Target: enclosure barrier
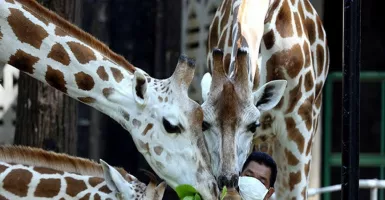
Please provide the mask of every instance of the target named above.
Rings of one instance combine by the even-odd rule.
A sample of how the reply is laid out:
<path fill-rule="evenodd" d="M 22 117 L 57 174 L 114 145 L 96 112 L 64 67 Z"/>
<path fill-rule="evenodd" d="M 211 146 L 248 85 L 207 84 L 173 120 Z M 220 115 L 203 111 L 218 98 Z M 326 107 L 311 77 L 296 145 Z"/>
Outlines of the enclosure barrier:
<path fill-rule="evenodd" d="M 359 188 L 364 189 L 370 189 L 370 200 L 378 200 L 378 189 L 385 189 L 385 180 L 371 179 L 360 179 L 359 182 Z M 339 185 L 335 185 L 319 188 L 310 188 L 308 191 L 308 197 L 309 197 L 324 193 L 329 193 L 342 190 L 341 189 L 341 184 L 337 184 Z M 270 199 L 275 200 L 275 194 Z"/>

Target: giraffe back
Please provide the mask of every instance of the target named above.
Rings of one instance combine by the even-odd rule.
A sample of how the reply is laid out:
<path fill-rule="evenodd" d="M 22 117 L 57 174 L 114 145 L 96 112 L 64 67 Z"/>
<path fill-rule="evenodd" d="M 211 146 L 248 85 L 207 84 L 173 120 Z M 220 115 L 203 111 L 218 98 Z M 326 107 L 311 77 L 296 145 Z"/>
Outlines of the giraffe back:
<path fill-rule="evenodd" d="M 101 161 L 102 165 L 86 159 L 46 151 L 36 148 L 17 146 L 0 146 L 0 198 L 5 199 L 43 199 L 47 198 L 64 199 L 128 199 L 157 200 L 162 198 L 165 187 L 165 183 L 160 184 L 157 188 L 153 181 L 147 186 L 121 168 L 113 168 L 103 161 Z"/>

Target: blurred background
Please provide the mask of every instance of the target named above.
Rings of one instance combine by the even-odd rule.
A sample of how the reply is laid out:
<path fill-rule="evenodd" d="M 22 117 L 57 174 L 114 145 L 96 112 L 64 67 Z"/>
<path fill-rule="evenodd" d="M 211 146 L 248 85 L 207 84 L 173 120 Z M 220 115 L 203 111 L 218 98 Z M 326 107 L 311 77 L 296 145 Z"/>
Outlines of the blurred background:
<path fill-rule="evenodd" d="M 209 26 L 220 0 L 40 0 L 39 2 L 94 36 L 106 44 L 114 51 L 124 56 L 127 60 L 156 78 L 166 78 L 171 75 L 176 65 L 179 55 L 183 53 L 197 60 L 196 76 L 189 90 L 190 97 L 201 103 L 200 80 L 205 72 L 207 34 Z M 140 169 L 152 171 L 142 156 L 138 153 L 130 136 L 118 123 L 96 110 L 62 95 L 58 92 L 22 74 L 12 67 L 6 66 L 0 74 L 0 82 L 3 86 L 0 90 L 0 144 L 20 144 L 34 146 L 96 160 L 102 158 L 111 165 L 121 166 L 144 182 L 149 180 Z M 385 23 L 383 9 L 376 0 L 366 0 L 362 2 L 361 107 L 361 162 L 360 177 L 364 179 L 369 178 L 385 179 Z M 342 89 L 341 80 L 343 40 L 342 29 L 343 1 L 329 0 L 310 0 L 322 19 L 326 30 L 331 55 L 329 76 L 324 90 L 322 127 L 317 135 L 313 149 L 313 158 L 310 187 L 315 188 L 341 183 L 340 162 Z M 311 199 L 340 199 L 340 191 L 317 197 Z M 178 199 L 173 191 L 168 189 L 163 199 Z M 369 199 L 369 190 L 360 190 L 360 199 Z M 385 199 L 384 190 L 378 190 L 379 199 Z"/>

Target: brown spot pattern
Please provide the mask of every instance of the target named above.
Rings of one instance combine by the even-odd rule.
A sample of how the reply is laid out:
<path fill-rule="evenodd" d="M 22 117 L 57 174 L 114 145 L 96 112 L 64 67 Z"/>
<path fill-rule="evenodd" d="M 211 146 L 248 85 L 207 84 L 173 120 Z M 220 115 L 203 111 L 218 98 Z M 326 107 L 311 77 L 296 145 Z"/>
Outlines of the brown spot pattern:
<path fill-rule="evenodd" d="M 103 92 L 103 95 L 107 98 L 113 93 L 114 89 L 115 88 L 104 88 L 102 92 Z"/>
<path fill-rule="evenodd" d="M 310 162 L 312 161 L 308 160 L 310 161 L 306 164 L 305 163 L 304 169 L 306 178 L 307 177 L 308 177 L 310 169 Z"/>
<path fill-rule="evenodd" d="M 324 34 L 322 26 L 322 22 L 319 16 L 317 14 L 316 20 L 318 32 L 318 38 L 322 40 L 324 39 Z"/>
<path fill-rule="evenodd" d="M 300 20 L 299 14 L 298 13 L 294 13 L 294 19 L 296 27 L 297 33 L 298 36 L 301 37 L 302 37 L 302 24 Z"/>
<path fill-rule="evenodd" d="M 127 121 L 131 120 L 130 119 L 130 117 L 129 113 L 125 112 L 127 111 L 121 110 L 121 112 L 123 116 L 123 118 Z"/>
<path fill-rule="evenodd" d="M 296 184 L 300 183 L 301 179 L 301 171 L 296 172 L 298 173 L 293 173 L 293 172 L 289 174 L 289 186 L 291 192 L 294 188 Z"/>
<path fill-rule="evenodd" d="M 316 49 L 317 61 L 317 74 L 321 74 L 323 70 L 324 64 L 324 54 L 325 56 L 324 48 L 319 44 L 318 44 Z"/>
<path fill-rule="evenodd" d="M 288 131 L 288 138 L 296 143 L 301 154 L 303 153 L 304 149 L 305 140 L 303 135 L 301 133 L 296 126 L 296 124 L 293 118 L 289 117 L 285 118 L 287 133 Z"/>
<path fill-rule="evenodd" d="M 56 44 L 52 46 L 50 53 L 48 54 L 48 58 L 50 58 L 56 61 L 61 63 L 66 66 L 68 66 L 70 63 L 70 59 L 68 54 L 62 45 L 58 43 L 56 43 Z"/>
<path fill-rule="evenodd" d="M 28 12 L 40 21 L 46 25 L 50 24 L 49 23 L 49 21 L 47 19 L 43 18 L 35 12 L 30 9 L 27 7 L 23 5 L 22 8 Z"/>
<path fill-rule="evenodd" d="M 160 101 L 162 103 L 163 102 L 163 98 L 160 96 L 158 96 L 159 103 Z"/>
<path fill-rule="evenodd" d="M 6 0 L 4 1 L 10 3 L 14 4 L 16 3 L 12 0 Z"/>
<path fill-rule="evenodd" d="M 91 196 L 91 195 L 92 194 L 88 193 L 81 198 L 78 200 L 89 200 Z"/>
<path fill-rule="evenodd" d="M 6 198 L 2 195 L 0 195 L 0 200 L 10 200 Z"/>
<path fill-rule="evenodd" d="M 263 37 L 263 40 L 265 44 L 267 50 L 271 49 L 274 45 L 275 41 L 275 37 L 274 32 L 275 31 L 271 30 L 270 31 L 266 33 Z"/>
<path fill-rule="evenodd" d="M 39 173 L 42 174 L 61 174 L 59 175 L 65 174 L 61 171 L 60 171 L 44 167 L 34 167 L 33 169 L 34 171 Z"/>
<path fill-rule="evenodd" d="M 143 130 L 142 135 L 146 135 L 147 134 L 149 130 L 153 128 L 153 124 L 152 123 L 148 123 L 150 124 L 147 124 L 146 128 Z"/>
<path fill-rule="evenodd" d="M 9 17 L 8 18 L 8 22 L 19 41 L 29 44 L 34 47 L 38 49 L 40 49 L 42 43 L 44 38 L 48 37 L 48 33 L 40 26 L 33 23 L 27 18 L 24 15 L 21 11 L 13 8 L 9 8 L 9 9 L 11 13 Z"/>
<path fill-rule="evenodd" d="M 20 197 L 24 197 L 27 196 L 29 186 L 28 185 L 30 182 L 32 178 L 32 173 L 26 170 L 22 169 L 13 169 L 3 180 L 3 188 L 9 192 Z"/>
<path fill-rule="evenodd" d="M 135 119 L 133 119 L 132 123 L 135 128 L 139 128 L 141 126 L 141 122 L 139 120 Z"/>
<path fill-rule="evenodd" d="M 292 89 L 289 93 L 289 105 L 287 111 L 286 109 L 286 113 L 290 113 L 293 112 L 294 109 L 300 99 L 301 99 L 302 95 L 301 87 L 302 85 L 302 80 L 303 80 L 302 76 L 301 76 L 297 85 L 297 86 Z"/>
<path fill-rule="evenodd" d="M 298 164 L 299 162 L 298 158 L 290 151 L 289 150 L 285 148 L 285 153 L 286 157 L 288 160 L 288 164 L 294 166 Z"/>
<path fill-rule="evenodd" d="M 261 129 L 263 130 L 267 130 L 265 129 L 271 128 L 271 126 L 273 122 L 273 121 L 272 117 L 270 113 L 265 113 L 267 114 L 262 114 L 264 115 L 260 118 L 262 119 L 261 122 Z"/>
<path fill-rule="evenodd" d="M 299 108 L 298 113 L 301 117 L 304 122 L 305 122 L 306 126 L 309 131 L 311 130 L 313 121 L 312 114 L 312 107 L 314 99 L 314 96 L 312 95 L 306 100 L 305 100 Z"/>
<path fill-rule="evenodd" d="M 0 173 L 4 172 L 8 167 L 3 165 L 0 165 Z"/>
<path fill-rule="evenodd" d="M 211 50 L 215 48 L 217 46 L 219 37 L 218 32 L 218 30 L 219 20 L 217 16 L 213 19 L 212 27 L 211 25 L 211 30 L 209 40 L 209 46 Z"/>
<path fill-rule="evenodd" d="M 310 91 L 314 86 L 314 79 L 312 74 L 311 71 L 308 71 L 305 76 L 305 80 L 304 84 L 306 92 Z"/>
<path fill-rule="evenodd" d="M 159 146 L 155 146 L 157 147 L 154 147 L 154 150 L 157 155 L 161 155 L 161 154 L 163 151 L 163 147 Z"/>
<path fill-rule="evenodd" d="M 310 67 L 311 63 L 311 54 L 309 46 L 310 45 L 306 42 L 304 42 L 303 45 L 303 49 L 305 56 L 305 67 Z"/>
<path fill-rule="evenodd" d="M 66 83 L 65 78 L 64 80 L 64 75 L 60 70 L 56 70 L 52 68 L 52 67 L 48 65 L 47 67 L 47 71 L 45 77 L 46 82 L 51 86 L 55 88 L 64 93 L 67 93 L 67 89 L 65 85 Z"/>
<path fill-rule="evenodd" d="M 119 69 L 112 67 L 111 66 L 111 71 L 116 82 L 119 83 L 120 83 L 123 78 L 123 74 L 122 73 Z"/>
<path fill-rule="evenodd" d="M 91 186 L 94 187 L 103 182 L 104 182 L 104 179 L 99 177 L 90 177 L 88 181 Z"/>
<path fill-rule="evenodd" d="M 307 13 L 308 12 L 311 14 L 313 14 L 313 10 L 311 5 L 309 1 L 310 0 L 305 0 L 304 2 Z"/>
<path fill-rule="evenodd" d="M 31 74 L 33 73 L 34 69 L 33 65 L 39 61 L 39 57 L 35 57 L 19 49 L 15 54 L 11 56 L 9 62 L 7 63 L 19 69 L 20 70 L 28 73 Z"/>
<path fill-rule="evenodd" d="M 276 26 L 277 30 L 281 36 L 282 38 L 291 37 L 293 34 L 293 29 L 291 21 L 292 18 L 291 13 L 292 15 L 291 10 L 288 1 L 284 1 L 277 16 L 276 22 Z"/>
<path fill-rule="evenodd" d="M 317 108 L 319 109 L 321 107 L 322 103 L 322 93 L 320 94 L 319 95 L 316 100 L 315 103 Z"/>
<path fill-rule="evenodd" d="M 55 35 L 62 37 L 67 36 L 67 33 L 63 31 L 64 30 L 59 27 L 57 25 L 55 28 Z"/>
<path fill-rule="evenodd" d="M 74 197 L 79 193 L 87 188 L 86 184 L 81 180 L 77 180 L 73 178 L 69 177 L 65 177 L 65 179 L 67 183 L 66 193 L 72 197 Z"/>
<path fill-rule="evenodd" d="M 1 31 L 1 26 L 0 28 L 0 41 L 2 39 L 3 35 Z"/>
<path fill-rule="evenodd" d="M 268 11 L 267 16 L 265 19 L 265 23 L 268 22 L 270 22 L 272 19 L 272 15 L 273 17 L 274 12 L 270 12 L 272 11 L 276 10 L 280 3 L 280 1 L 274 1 L 274 2 L 271 7 L 270 11 L 269 13 Z"/>
<path fill-rule="evenodd" d="M 96 57 L 94 53 L 90 48 L 85 46 L 85 45 L 75 42 L 67 42 L 71 50 L 78 61 L 82 64 L 86 64 L 93 60 L 96 60 Z"/>
<path fill-rule="evenodd" d="M 104 67 L 102 66 L 101 66 L 97 69 L 97 73 L 100 78 L 104 81 L 108 81 L 109 80 L 109 76 L 106 71 Z"/>
<path fill-rule="evenodd" d="M 92 89 L 94 87 L 95 83 L 93 79 L 90 75 L 83 72 L 79 72 L 75 74 L 75 78 L 77 85 L 79 88 L 80 89 L 88 91 Z"/>
<path fill-rule="evenodd" d="M 105 185 L 98 190 L 107 194 L 111 193 L 112 191 L 106 186 L 108 185 Z"/>
<path fill-rule="evenodd" d="M 88 104 L 93 103 L 97 100 L 91 97 L 78 97 L 78 100 L 82 102 Z"/>
<path fill-rule="evenodd" d="M 101 200 L 101 199 L 100 195 L 96 193 L 94 196 L 94 200 Z"/>
<path fill-rule="evenodd" d="M 309 155 L 311 151 L 312 143 L 314 134 L 313 133 L 310 139 L 307 144 L 306 153 L 306 155 Z"/>
<path fill-rule="evenodd" d="M 308 18 L 305 21 L 305 25 L 307 32 L 310 44 L 313 44 L 314 43 L 316 38 L 316 34 L 315 25 L 312 19 Z"/>
<path fill-rule="evenodd" d="M 303 68 L 304 60 L 301 47 L 298 43 L 292 47 L 292 48 L 288 50 L 284 50 L 276 53 L 267 61 L 267 67 L 273 69 L 277 67 L 281 67 L 286 68 L 287 74 L 292 78 L 296 77 L 302 69 Z"/>
<path fill-rule="evenodd" d="M 53 198 L 59 194 L 61 187 L 61 180 L 59 179 L 52 178 L 48 179 L 42 178 L 36 188 L 35 193 L 34 191 L 34 196 L 39 197 Z"/>
<path fill-rule="evenodd" d="M 147 151 L 148 153 L 149 151 L 149 144 L 147 143 L 142 142 L 144 141 L 139 140 L 139 144 L 140 148 Z"/>
<path fill-rule="evenodd" d="M 223 17 L 221 19 L 220 26 L 220 30 L 223 30 L 226 25 L 228 22 L 228 20 L 230 16 L 230 12 L 232 8 L 232 6 L 230 4 L 231 1 L 225 1 L 225 4 L 223 5 L 224 10 L 222 11 L 223 15 Z"/>

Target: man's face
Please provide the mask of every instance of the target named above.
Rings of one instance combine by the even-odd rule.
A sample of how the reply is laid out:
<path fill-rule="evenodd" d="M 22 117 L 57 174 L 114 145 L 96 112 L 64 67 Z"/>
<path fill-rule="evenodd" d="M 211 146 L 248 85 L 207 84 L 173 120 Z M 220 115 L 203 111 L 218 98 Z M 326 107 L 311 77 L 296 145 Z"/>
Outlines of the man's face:
<path fill-rule="evenodd" d="M 266 187 L 268 189 L 270 186 L 271 169 L 263 164 L 260 164 L 254 161 L 251 161 L 244 170 L 241 174 L 241 176 L 248 176 L 253 177 L 261 181 Z"/>

